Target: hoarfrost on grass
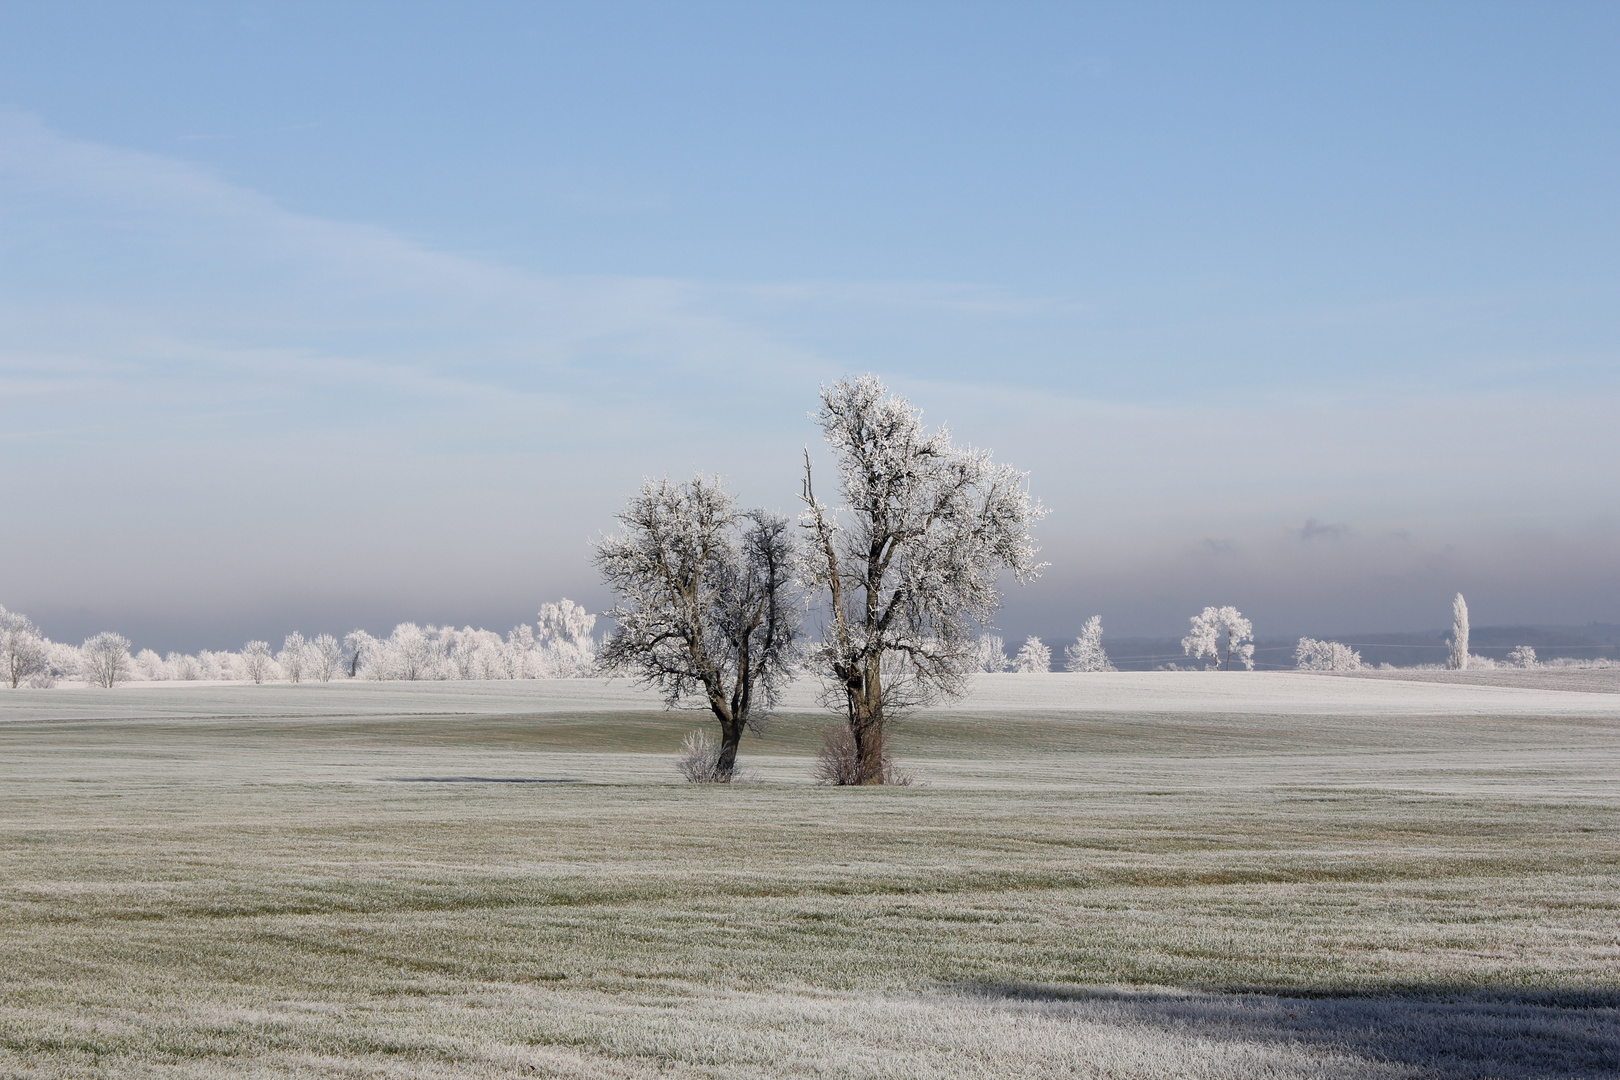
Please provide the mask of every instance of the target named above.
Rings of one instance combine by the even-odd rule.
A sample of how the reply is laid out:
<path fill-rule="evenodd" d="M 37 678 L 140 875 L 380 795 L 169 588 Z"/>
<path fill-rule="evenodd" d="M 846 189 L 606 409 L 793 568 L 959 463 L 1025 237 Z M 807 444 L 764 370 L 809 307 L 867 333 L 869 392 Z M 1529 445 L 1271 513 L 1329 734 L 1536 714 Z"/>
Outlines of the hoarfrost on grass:
<path fill-rule="evenodd" d="M 785 717 L 749 760 L 766 782 L 744 788 L 686 786 L 671 768 L 692 718 L 621 682 L 348 682 L 309 686 L 147 684 L 137 694 L 75 688 L 0 694 L 0 813 L 12 842 L 0 846 L 0 1074 L 253 1076 L 258 1075 L 495 1076 L 523 1072 L 584 1076 L 1160 1076 L 1587 1077 L 1612 1074 L 1620 1057 L 1614 912 L 1620 868 L 1610 837 L 1620 825 L 1620 696 L 1295 673 L 982 674 L 957 708 L 917 713 L 895 735 L 928 787 L 846 791 L 812 785 L 816 724 Z M 1543 669 L 1436 674 L 1440 677 L 1547 679 Z M 735 824 L 722 849 L 712 830 L 717 815 Z"/>

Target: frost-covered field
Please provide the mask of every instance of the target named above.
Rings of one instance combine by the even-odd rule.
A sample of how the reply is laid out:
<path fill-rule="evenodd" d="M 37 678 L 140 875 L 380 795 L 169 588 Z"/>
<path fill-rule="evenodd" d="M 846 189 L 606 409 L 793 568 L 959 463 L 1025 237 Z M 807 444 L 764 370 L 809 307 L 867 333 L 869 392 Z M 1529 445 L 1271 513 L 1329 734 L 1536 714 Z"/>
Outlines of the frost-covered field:
<path fill-rule="evenodd" d="M 945 715 L 1015 712 L 1289 715 L 1617 715 L 1620 705 L 1600 693 L 1620 689 L 1620 678 L 1607 671 L 1566 673 L 1580 682 L 1572 693 L 1562 684 L 1543 685 L 1545 672 L 1504 670 L 1481 673 L 1483 686 L 1458 681 L 1476 673 L 1368 672 L 1365 677 L 1286 672 L 1122 672 L 976 675 L 966 696 L 934 711 Z M 658 710 L 661 699 L 625 680 L 541 679 L 437 682 L 342 680 L 329 683 L 131 682 L 110 691 L 69 682 L 49 690 L 19 689 L 0 696 L 0 720 L 53 718 L 317 715 L 500 715 L 531 711 L 542 713 Z M 817 684 L 806 680 L 791 684 L 782 708 L 794 714 L 818 711 Z"/>
<path fill-rule="evenodd" d="M 699 716 L 664 713 L 630 686 L 575 680 L 488 683 L 71 687 L 0 694 L 0 1076 L 338 1076 L 1611 1076 L 1620 1070 L 1620 695 L 1287 674 L 1114 673 L 983 677 L 967 700 L 902 724 L 894 738 L 923 787 L 831 791 L 808 783 L 816 726 L 808 691 L 743 756 L 759 782 L 723 789 L 676 784 L 672 756 Z"/>

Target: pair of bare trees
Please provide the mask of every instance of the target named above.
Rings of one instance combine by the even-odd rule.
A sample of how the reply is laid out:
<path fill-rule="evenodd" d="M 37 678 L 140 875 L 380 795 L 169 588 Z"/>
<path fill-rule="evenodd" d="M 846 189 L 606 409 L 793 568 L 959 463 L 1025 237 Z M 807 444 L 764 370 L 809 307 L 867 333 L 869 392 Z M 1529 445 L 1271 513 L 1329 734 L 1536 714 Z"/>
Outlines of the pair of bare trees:
<path fill-rule="evenodd" d="M 884 739 L 886 721 L 909 709 L 961 691 L 976 662 L 978 631 L 999 605 L 998 577 L 1004 570 L 1023 583 L 1040 572 L 1029 530 L 1046 512 L 1027 490 L 1026 474 L 994 462 L 988 452 L 954 445 L 947 430 L 926 431 L 918 411 L 872 376 L 824 386 L 815 418 L 835 456 L 840 503 L 827 505 L 817 497 L 808 451 L 801 488 L 803 542 L 795 542 L 787 520 L 762 511 L 740 513 L 718 479 L 648 481 L 619 516 L 620 533 L 598 541 L 594 560 L 621 602 L 609 613 L 619 624 L 600 657 L 603 669 L 633 675 L 662 691 L 669 705 L 695 700 L 707 706 L 719 723 L 722 737 L 712 779 L 731 779 L 742 733 L 770 710 L 801 659 L 822 680 L 825 698 L 842 716 L 834 782 L 879 785 L 891 777 Z M 798 649 L 799 612 L 808 608 L 820 614 L 820 633 L 806 649 Z"/>

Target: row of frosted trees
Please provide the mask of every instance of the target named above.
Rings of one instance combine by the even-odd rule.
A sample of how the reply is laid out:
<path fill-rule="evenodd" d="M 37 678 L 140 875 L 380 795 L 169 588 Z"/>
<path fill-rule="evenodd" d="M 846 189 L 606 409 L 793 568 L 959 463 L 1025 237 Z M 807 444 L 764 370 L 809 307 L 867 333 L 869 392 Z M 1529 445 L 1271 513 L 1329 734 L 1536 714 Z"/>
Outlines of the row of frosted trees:
<path fill-rule="evenodd" d="M 111 686 L 124 681 L 169 681 L 326 682 L 338 677 L 377 680 L 473 680 L 583 677 L 595 673 L 598 644 L 592 635 L 597 617 L 566 598 L 541 606 L 536 625 L 522 624 L 505 635 L 482 629 L 400 623 L 387 638 L 354 629 L 340 640 L 326 633 L 306 640 L 300 632 L 287 635 L 278 651 L 265 641 L 249 641 L 238 651 L 159 654 L 147 648 L 132 654 L 130 641 L 117 633 L 99 633 L 78 646 L 49 641 L 24 615 L 0 607 L 0 676 L 9 685 L 49 686 L 58 681 L 80 679 L 90 685 Z M 1232 606 L 1210 607 L 1190 619 L 1190 633 L 1181 641 L 1185 655 L 1229 671 L 1234 662 L 1248 671 L 1254 668 L 1253 624 Z M 1052 651 L 1033 635 L 1009 658 L 1003 638 L 987 633 L 979 638 L 974 669 L 983 672 L 1035 673 L 1052 671 Z M 1295 650 L 1295 668 L 1308 671 L 1352 671 L 1366 667 L 1357 651 L 1342 643 L 1301 637 Z M 1080 636 L 1064 650 L 1063 669 L 1070 672 L 1115 671 L 1103 646 L 1100 615 L 1085 621 Z M 1497 662 L 1470 654 L 1468 610 L 1460 593 L 1453 604 L 1454 623 L 1446 668 L 1495 667 Z M 1506 659 L 1510 666 L 1536 666 L 1535 649 L 1520 645 Z"/>
<path fill-rule="evenodd" d="M 1184 653 L 1195 660 L 1209 659 L 1215 667 L 1230 670 L 1234 661 L 1247 670 L 1254 670 L 1253 626 L 1234 606 L 1209 607 L 1191 618 L 1191 631 L 1182 641 Z M 988 633 L 979 639 L 976 668 L 980 672 L 1048 673 L 1052 667 L 1051 649 L 1035 636 L 1029 636 L 1015 655 L 1009 659 L 1003 638 Z M 1101 617 L 1093 615 L 1083 625 L 1077 641 L 1065 648 L 1063 670 L 1070 672 L 1098 672 L 1115 670 L 1102 644 Z M 1337 650 L 1345 650 L 1344 646 L 1301 639 L 1298 667 L 1314 670 L 1340 670 L 1334 663 L 1342 660 L 1345 668 L 1360 667 L 1360 656 L 1349 652 L 1342 658 Z M 1331 646 L 1325 657 L 1314 647 Z"/>
<path fill-rule="evenodd" d="M 1195 661 L 1206 660 L 1215 668 L 1230 670 L 1234 662 L 1246 670 L 1254 670 L 1253 624 L 1232 606 L 1208 607 L 1190 619 L 1190 632 L 1181 642 L 1185 654 Z M 1029 637 L 1014 657 L 1008 658 L 1002 637 L 984 634 L 979 643 L 977 671 L 1033 673 L 1051 671 L 1051 650 L 1036 636 Z M 1071 672 L 1116 671 L 1102 644 L 1101 618 L 1094 615 L 1084 623 L 1079 638 L 1065 649 L 1064 670 Z M 1362 666 L 1359 656 L 1341 644 L 1302 638 L 1296 654 L 1297 667 L 1307 670 L 1350 670 Z"/>
<path fill-rule="evenodd" d="M 572 678 L 594 673 L 598 645 L 592 635 L 596 619 L 580 605 L 565 599 L 542 605 L 536 625 L 521 624 L 504 636 L 489 630 L 400 623 L 387 637 L 376 637 L 363 630 L 350 631 L 341 640 L 327 633 L 307 639 L 299 632 L 287 635 L 278 651 L 265 641 L 249 641 L 238 651 L 159 654 L 147 648 L 134 653 L 127 637 L 110 631 L 96 634 L 78 646 L 50 641 L 25 615 L 0 608 L 0 662 L 7 685 L 49 687 L 60 681 L 81 680 L 88 685 L 110 687 L 126 681 L 164 681 L 327 682 L 333 679 L 412 680 Z"/>
<path fill-rule="evenodd" d="M 1048 672 L 1052 669 L 1052 650 L 1038 637 L 1030 635 L 1012 658 L 1007 655 L 1004 639 L 995 634 L 984 634 L 979 639 L 974 670 L 990 673 L 1011 671 L 1022 674 Z M 1065 649 L 1064 670 L 1071 672 L 1116 671 L 1101 643 L 1102 631 L 1100 616 L 1093 615 L 1084 623 L 1080 637 Z"/>
<path fill-rule="evenodd" d="M 1181 642 L 1185 655 L 1196 661 L 1204 660 L 1212 667 L 1230 671 L 1234 663 L 1246 670 L 1255 669 L 1253 624 L 1233 606 L 1209 607 L 1190 619 L 1190 632 Z M 1030 636 L 1012 659 L 1008 657 L 1002 637 L 986 634 L 979 639 L 977 671 L 1030 673 L 1051 671 L 1052 651 L 1038 637 Z M 1367 668 L 1358 652 L 1344 643 L 1301 637 L 1294 651 L 1295 669 L 1305 671 L 1353 671 Z M 1099 616 L 1092 616 L 1083 626 L 1080 638 L 1065 649 L 1064 670 L 1072 672 L 1115 671 L 1101 643 L 1102 631 Z M 1431 666 L 1463 671 L 1471 667 L 1498 667 L 1500 662 L 1469 653 L 1469 617 L 1465 599 L 1459 592 L 1453 601 L 1453 631 L 1447 642 L 1449 656 L 1445 664 Z M 1527 644 L 1515 647 L 1502 663 L 1510 667 L 1538 667 L 1535 649 Z"/>

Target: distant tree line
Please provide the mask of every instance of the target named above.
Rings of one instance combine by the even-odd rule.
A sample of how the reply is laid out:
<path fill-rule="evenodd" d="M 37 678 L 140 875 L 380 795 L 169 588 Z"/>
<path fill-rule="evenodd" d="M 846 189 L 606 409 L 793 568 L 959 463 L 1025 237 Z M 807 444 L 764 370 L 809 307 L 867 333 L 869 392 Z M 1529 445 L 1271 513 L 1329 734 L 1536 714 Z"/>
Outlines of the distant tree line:
<path fill-rule="evenodd" d="M 401 623 L 386 637 L 375 637 L 363 630 L 350 631 L 341 640 L 327 633 L 308 639 L 296 632 L 286 636 L 279 651 L 263 640 L 249 641 L 238 651 L 169 652 L 165 657 L 148 648 L 132 654 L 131 640 L 118 633 L 100 632 L 77 646 L 49 641 L 26 616 L 0 607 L 0 660 L 9 686 L 51 687 L 62 681 L 81 680 L 88 685 L 110 688 L 127 681 L 327 682 L 335 678 L 382 680 L 522 679 L 581 677 L 596 674 L 598 643 L 591 635 L 597 618 L 567 598 L 542 605 L 536 625 L 521 624 L 504 636 L 488 630 Z"/>

